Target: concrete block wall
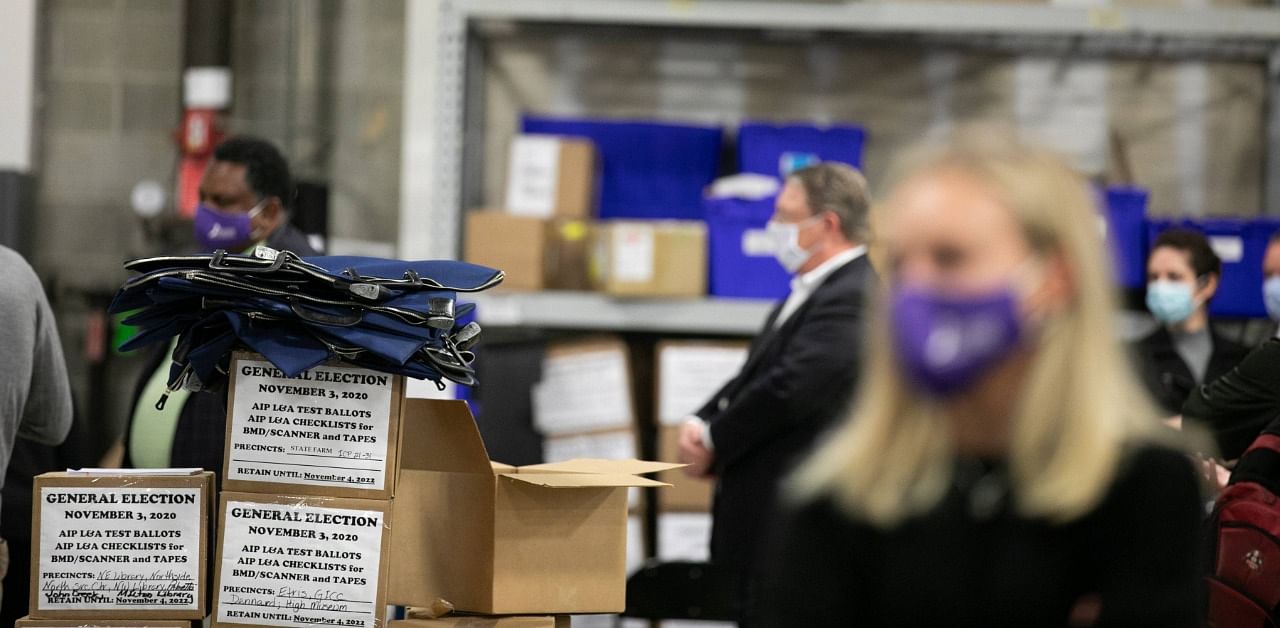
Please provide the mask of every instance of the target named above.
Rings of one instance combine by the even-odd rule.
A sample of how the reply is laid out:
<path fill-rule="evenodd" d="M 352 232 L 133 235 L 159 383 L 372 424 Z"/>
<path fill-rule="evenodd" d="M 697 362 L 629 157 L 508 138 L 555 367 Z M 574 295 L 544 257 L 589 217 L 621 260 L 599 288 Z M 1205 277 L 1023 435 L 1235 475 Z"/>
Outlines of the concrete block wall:
<path fill-rule="evenodd" d="M 74 387 L 86 413 L 112 436 L 123 426 L 143 356 L 113 356 L 100 387 L 109 393 L 99 404 L 88 403 L 93 368 L 86 356 L 86 342 L 96 307 L 128 276 L 120 264 L 127 259 L 159 252 L 129 207 L 129 192 L 140 179 L 153 179 L 173 185 L 177 157 L 172 134 L 180 122 L 183 31 L 183 4 L 175 0 L 45 0 L 40 3 L 35 171 L 37 209 L 33 263 L 51 288 Z M 281 145 L 298 175 L 331 184 L 330 233 L 339 238 L 394 242 L 398 211 L 401 77 L 403 50 L 403 0 L 355 0 L 271 1 L 235 0 L 232 32 L 234 103 L 227 120 L 228 132 L 258 134 Z"/>
<path fill-rule="evenodd" d="M 229 119 L 230 131 L 262 136 L 283 145 L 297 175 L 330 183 L 330 235 L 338 239 L 394 243 L 399 201 L 400 127 L 403 72 L 404 6 L 402 0 L 345 1 L 331 0 L 301 3 L 236 0 L 232 66 L 235 78 L 235 105 Z"/>
<path fill-rule="evenodd" d="M 92 366 L 86 352 L 87 329 L 95 324 L 95 311 L 127 275 L 120 264 L 146 250 L 140 223 L 128 206 L 132 186 L 141 179 L 171 181 L 175 166 L 171 135 L 180 118 L 181 3 L 164 0 L 46 0 L 40 3 L 35 156 L 35 229 L 32 262 L 50 288 L 73 386 L 82 412 L 102 434 L 114 434 L 123 422 L 140 357 L 110 357 L 111 367 L 97 366 L 107 377 L 98 386 L 115 392 L 96 404 L 89 394 Z"/>

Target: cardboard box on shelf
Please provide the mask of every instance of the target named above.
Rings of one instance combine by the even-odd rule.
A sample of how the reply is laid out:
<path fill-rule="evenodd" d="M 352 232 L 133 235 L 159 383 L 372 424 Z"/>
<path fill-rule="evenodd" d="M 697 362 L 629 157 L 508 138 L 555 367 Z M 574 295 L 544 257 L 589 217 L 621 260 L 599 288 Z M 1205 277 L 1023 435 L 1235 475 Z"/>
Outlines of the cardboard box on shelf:
<path fill-rule="evenodd" d="M 581 219 L 589 218 L 595 215 L 596 197 L 596 153 L 594 144 L 588 139 L 547 135 L 527 134 L 518 136 L 512 142 L 509 154 L 505 209 L 510 214 L 539 218 L 563 217 Z"/>
<path fill-rule="evenodd" d="M 750 343 L 719 341 L 660 341 L 655 348 L 656 372 L 657 458 L 662 461 L 678 461 L 678 441 L 680 425 L 711 398 L 725 383 L 737 375 L 747 358 Z M 671 484 L 671 488 L 660 493 L 657 498 L 657 512 L 707 512 L 710 508 L 715 485 L 711 480 L 687 477 L 681 470 L 659 473 L 658 480 Z"/>
<path fill-rule="evenodd" d="M 660 341 L 655 348 L 657 368 L 656 404 L 659 425 L 678 426 L 690 415 L 700 409 L 726 383 L 739 373 L 747 358 L 749 342 L 696 341 Z"/>
<path fill-rule="evenodd" d="M 290 379 L 259 355 L 238 351 L 232 357 L 222 488 L 228 491 L 382 499 L 390 498 L 393 493 L 403 382 L 404 377 L 335 363 L 316 367 Z"/>
<path fill-rule="evenodd" d="M 545 436 L 552 437 L 561 435 L 632 428 L 636 424 L 631 385 L 630 353 L 625 342 L 616 337 L 603 336 L 594 338 L 548 344 L 542 366 L 542 378 L 531 390 L 534 426 Z"/>
<path fill-rule="evenodd" d="M 28 616 L 16 620 L 14 628 L 200 628 L 202 624 L 201 620 L 127 619 L 34 619 Z"/>
<path fill-rule="evenodd" d="M 469 262 L 503 270 L 507 274 L 499 289 L 513 291 L 568 290 L 588 290 L 590 286 L 587 270 L 588 247 L 591 223 L 585 220 L 564 218 L 548 219 L 514 215 L 488 210 L 467 212 L 464 245 L 464 259 Z"/>
<path fill-rule="evenodd" d="M 393 504 L 392 546 L 387 600 L 391 604 L 425 606 L 440 598 L 467 612 L 502 614 L 554 614 L 619 612 L 624 608 L 627 546 L 627 488 L 666 486 L 659 482 L 638 476 L 674 467 L 657 462 L 581 460 L 516 468 L 491 462 L 465 401 L 407 400 L 405 442 L 402 448 L 400 481 Z"/>
<path fill-rule="evenodd" d="M 383 625 L 386 607 L 385 588 L 391 526 L 389 501 L 328 497 L 268 495 L 223 491 L 221 498 L 212 626 L 300 626 L 331 623 L 332 617 L 341 616 L 346 625 L 373 628 Z"/>
<path fill-rule="evenodd" d="M 638 435 L 633 427 L 618 430 L 564 435 L 546 438 L 543 442 L 543 462 L 558 462 L 586 458 L 624 460 L 638 458 Z"/>
<path fill-rule="evenodd" d="M 656 478 L 672 486 L 657 495 L 657 510 L 659 514 L 674 512 L 706 513 L 710 511 L 714 492 L 714 480 L 690 477 L 679 469 L 660 472 Z M 679 426 L 664 426 L 658 426 L 657 459 L 664 462 L 678 462 Z"/>
<path fill-rule="evenodd" d="M 451 615 L 446 617 L 433 619 L 408 619 L 389 622 L 389 628 L 570 628 L 570 618 L 564 615 L 530 616 L 462 615 Z"/>
<path fill-rule="evenodd" d="M 697 297 L 706 295 L 707 251 L 707 232 L 705 223 L 698 221 L 641 221 L 620 220 L 603 222 L 593 232 L 590 270 L 593 286 L 606 293 L 617 296 L 674 297 Z"/>
<path fill-rule="evenodd" d="M 199 619 L 208 614 L 208 556 L 214 473 L 189 469 L 158 470 L 91 470 L 42 474 L 35 478 L 31 557 L 30 612 L 33 618 L 86 620 L 121 619 Z"/>

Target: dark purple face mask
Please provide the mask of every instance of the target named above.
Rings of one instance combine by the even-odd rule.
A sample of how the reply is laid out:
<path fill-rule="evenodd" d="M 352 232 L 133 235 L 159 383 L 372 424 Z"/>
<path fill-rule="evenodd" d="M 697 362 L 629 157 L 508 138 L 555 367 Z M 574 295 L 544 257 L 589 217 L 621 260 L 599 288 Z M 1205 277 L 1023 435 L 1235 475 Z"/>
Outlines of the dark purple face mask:
<path fill-rule="evenodd" d="M 218 249 L 234 248 L 252 240 L 255 236 L 252 225 L 252 220 L 261 210 L 265 203 L 265 199 L 246 213 L 220 211 L 204 203 L 198 203 L 193 223 L 193 227 L 196 240 L 203 250 L 211 252 Z"/>
<path fill-rule="evenodd" d="M 1017 313 L 1017 303 L 1011 289 L 975 296 L 945 296 L 932 291 L 898 287 L 892 296 L 891 320 L 893 336 L 900 367 L 914 386 L 935 397 L 948 397 L 969 389 L 984 375 L 1017 347 L 1022 339 L 1021 321 Z"/>

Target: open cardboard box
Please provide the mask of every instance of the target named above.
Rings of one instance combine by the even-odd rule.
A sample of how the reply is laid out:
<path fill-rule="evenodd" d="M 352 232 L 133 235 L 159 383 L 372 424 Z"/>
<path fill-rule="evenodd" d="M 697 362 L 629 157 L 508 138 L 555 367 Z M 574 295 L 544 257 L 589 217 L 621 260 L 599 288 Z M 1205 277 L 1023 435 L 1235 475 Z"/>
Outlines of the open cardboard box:
<path fill-rule="evenodd" d="M 393 505 L 388 603 L 423 607 L 442 597 L 461 611 L 492 614 L 556 614 L 621 612 L 625 607 L 627 488 L 668 486 L 638 475 L 679 467 L 674 464 L 632 460 L 577 460 L 518 468 L 491 462 L 466 402 L 408 399 L 405 406 L 399 483 Z"/>

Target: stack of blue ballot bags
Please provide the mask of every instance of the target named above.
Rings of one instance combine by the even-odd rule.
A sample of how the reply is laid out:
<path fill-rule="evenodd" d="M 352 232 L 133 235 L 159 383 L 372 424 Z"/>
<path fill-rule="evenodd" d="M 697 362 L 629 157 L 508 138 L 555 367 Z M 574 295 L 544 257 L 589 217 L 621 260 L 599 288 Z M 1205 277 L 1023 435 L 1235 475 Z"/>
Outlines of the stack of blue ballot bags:
<path fill-rule="evenodd" d="M 477 323 L 459 324 L 474 306 L 455 302 L 457 294 L 484 290 L 498 285 L 504 277 L 500 270 L 456 261 L 404 261 L 370 257 L 336 256 L 303 257 L 261 246 L 246 256 L 219 251 L 209 254 L 145 258 L 126 263 L 126 269 L 140 273 L 122 285 L 109 308 L 112 313 L 131 312 L 123 322 L 141 330 L 120 349 L 126 351 L 177 338 L 167 387 L 171 391 L 183 387 L 194 391 L 218 385 L 226 375 L 230 352 L 239 344 L 256 351 L 290 377 L 334 359 L 365 368 L 433 381 L 442 387 L 444 379 L 465 385 L 475 385 L 472 348 L 481 333 Z"/>

